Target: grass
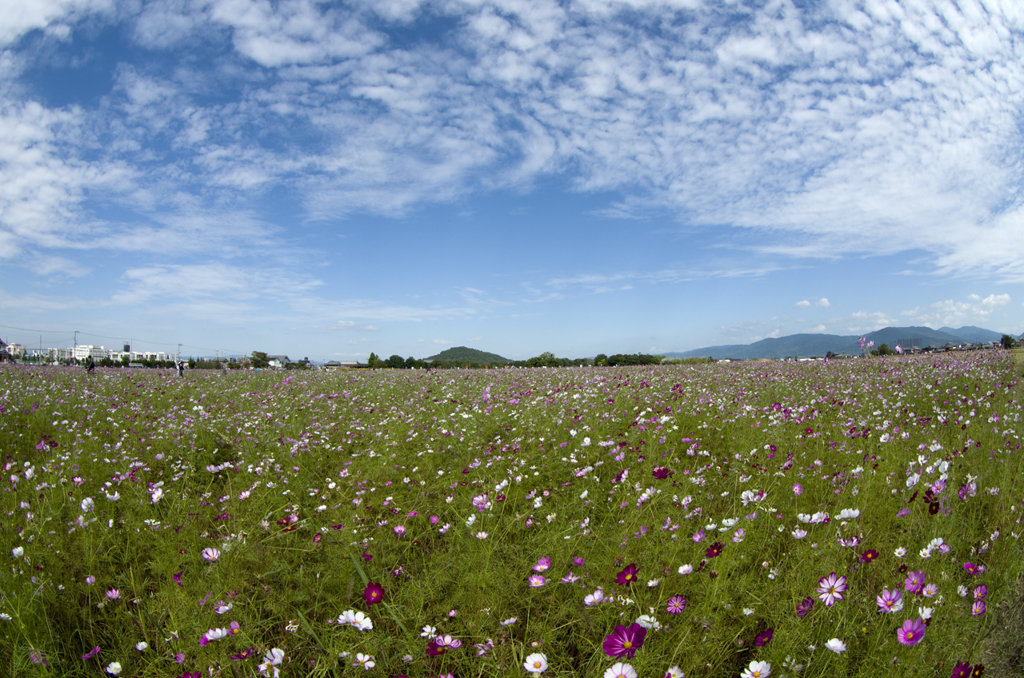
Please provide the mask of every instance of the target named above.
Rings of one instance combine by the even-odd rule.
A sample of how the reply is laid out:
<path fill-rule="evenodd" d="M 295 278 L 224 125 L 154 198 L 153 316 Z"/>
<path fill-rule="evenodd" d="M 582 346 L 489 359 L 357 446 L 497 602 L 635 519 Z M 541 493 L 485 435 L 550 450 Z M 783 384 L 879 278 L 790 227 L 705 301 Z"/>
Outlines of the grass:
<path fill-rule="evenodd" d="M 753 660 L 770 662 L 773 675 L 890 675 L 949 676 L 957 663 L 986 664 L 989 675 L 1020 675 L 1022 648 L 1019 450 L 1021 354 L 990 352 L 800 364 L 767 363 L 533 370 L 190 374 L 181 380 L 171 372 L 0 367 L 0 437 L 5 463 L 1 496 L 0 674 L 92 677 L 105 671 L 137 676 L 226 675 L 309 675 L 503 676 L 523 672 L 526 656 L 540 651 L 549 663 L 545 675 L 603 675 L 617 661 L 628 661 L 640 675 L 663 675 L 672 666 L 691 676 L 738 676 Z M 602 649 L 607 636 L 643 616 L 657 621 L 632 659 L 611 658 Z M 926 613 L 932 611 L 923 642 L 905 647 L 895 631 Z M 819 599 L 819 581 L 834 571 L 849 587 L 832 607 Z M 461 647 L 429 657 L 425 625 L 461 641 Z M 905 579 L 916 570 L 938 588 L 932 598 L 905 591 Z M 875 600 L 885 590 L 904 592 L 901 612 L 881 614 Z M 363 631 L 337 621 L 346 610 L 367 614 L 374 628 Z M 362 595 L 370 582 L 383 587 L 383 603 L 368 605 Z M 620 585 L 615 579 L 629 564 L 637 565 L 638 580 Z M 673 595 L 687 600 L 680 615 L 666 611 Z M 599 588 L 609 600 L 593 606 L 584 600 Z M 814 600 L 810 615 L 796 616 L 798 602 Z M 842 654 L 825 649 L 833 637 L 846 643 Z M 356 666 L 359 654 L 372 656 L 375 667 Z M 283 652 L 277 666 L 265 660 L 274 647 Z M 815 513 L 827 514 L 827 522 L 802 522 Z"/>

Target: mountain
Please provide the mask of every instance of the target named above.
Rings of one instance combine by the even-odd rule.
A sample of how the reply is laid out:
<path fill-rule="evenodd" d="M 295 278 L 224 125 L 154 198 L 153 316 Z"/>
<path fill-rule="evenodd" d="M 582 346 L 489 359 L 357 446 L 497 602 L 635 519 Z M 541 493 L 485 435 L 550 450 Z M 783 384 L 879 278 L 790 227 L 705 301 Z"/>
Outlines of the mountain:
<path fill-rule="evenodd" d="M 453 363 L 476 363 L 493 365 L 500 364 L 511 364 L 513 361 L 495 354 L 486 352 L 471 348 L 465 347 L 454 347 L 445 350 L 436 355 L 426 358 L 426 360 L 433 361 L 439 361 Z"/>
<path fill-rule="evenodd" d="M 828 353 L 857 355 L 861 353 L 857 335 L 846 336 L 825 334 L 798 334 L 777 338 L 765 339 L 751 344 L 711 346 L 684 352 L 665 353 L 666 357 L 688 357 L 705 356 L 717 359 L 729 358 L 741 360 L 794 357 L 823 357 Z M 926 327 L 888 327 L 865 335 L 866 341 L 873 341 L 876 348 L 884 343 L 893 348 L 899 344 L 923 348 L 944 346 L 948 344 L 974 343 L 981 341 L 997 340 L 1003 335 L 980 328 L 960 328 L 967 335 L 963 337 L 944 330 L 936 330 Z"/>
<path fill-rule="evenodd" d="M 992 341 L 1000 341 L 1003 335 L 997 332 L 974 326 L 965 326 L 957 329 L 946 327 L 940 328 L 940 331 L 959 337 L 964 341 L 974 343 L 982 343 Z"/>

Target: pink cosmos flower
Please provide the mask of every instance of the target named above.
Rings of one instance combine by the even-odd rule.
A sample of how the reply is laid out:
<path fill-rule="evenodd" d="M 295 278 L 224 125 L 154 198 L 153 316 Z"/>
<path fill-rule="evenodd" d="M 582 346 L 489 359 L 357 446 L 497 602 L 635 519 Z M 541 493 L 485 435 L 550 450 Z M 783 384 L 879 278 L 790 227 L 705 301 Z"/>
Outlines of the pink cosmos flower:
<path fill-rule="evenodd" d="M 926 627 L 923 621 L 919 618 L 912 620 L 906 620 L 903 624 L 901 628 L 897 629 L 897 636 L 900 643 L 907 646 L 912 646 L 917 644 L 923 640 L 926 631 Z"/>
<path fill-rule="evenodd" d="M 534 572 L 541 573 L 549 569 L 551 564 L 551 557 L 541 557 L 537 562 L 532 568 Z"/>
<path fill-rule="evenodd" d="M 979 616 L 984 614 L 986 610 L 986 603 L 982 600 L 978 600 L 973 603 L 972 608 L 972 616 Z"/>
<path fill-rule="evenodd" d="M 545 586 L 547 580 L 541 575 L 533 575 L 529 577 L 529 586 L 536 588 Z"/>
<path fill-rule="evenodd" d="M 673 614 L 678 614 L 683 612 L 686 606 L 686 600 L 681 595 L 677 595 L 670 598 L 668 602 L 666 612 Z"/>
<path fill-rule="evenodd" d="M 909 573 L 905 581 L 905 590 L 915 594 L 921 594 L 925 584 L 925 573 L 922 571 L 914 571 Z"/>
<path fill-rule="evenodd" d="M 984 599 L 988 593 L 988 589 L 986 585 L 982 584 L 974 589 L 973 594 L 974 598 L 978 600 Z"/>
<path fill-rule="evenodd" d="M 902 593 L 895 589 L 891 591 L 884 589 L 881 595 L 877 596 L 876 602 L 881 611 L 892 613 L 898 612 L 903 609 Z"/>
<path fill-rule="evenodd" d="M 839 576 L 834 572 L 829 575 L 820 579 L 817 591 L 820 594 L 819 599 L 823 601 L 827 607 L 834 605 L 836 601 L 843 599 L 842 593 L 847 590 L 847 585 L 845 576 Z"/>
<path fill-rule="evenodd" d="M 603 645 L 604 652 L 611 657 L 618 658 L 624 656 L 631 659 L 642 645 L 648 631 L 638 623 L 632 623 L 628 627 L 620 625 L 616 627 L 612 634 L 606 636 Z"/>

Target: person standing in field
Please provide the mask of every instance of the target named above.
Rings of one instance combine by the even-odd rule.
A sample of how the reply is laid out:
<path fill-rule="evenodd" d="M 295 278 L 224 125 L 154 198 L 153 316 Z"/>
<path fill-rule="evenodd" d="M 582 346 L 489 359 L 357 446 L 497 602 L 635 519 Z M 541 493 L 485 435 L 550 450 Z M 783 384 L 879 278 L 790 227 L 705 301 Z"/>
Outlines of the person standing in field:
<path fill-rule="evenodd" d="M 95 364 L 92 356 L 90 354 L 85 361 L 85 365 L 86 370 L 89 374 L 93 373 L 95 368 Z"/>

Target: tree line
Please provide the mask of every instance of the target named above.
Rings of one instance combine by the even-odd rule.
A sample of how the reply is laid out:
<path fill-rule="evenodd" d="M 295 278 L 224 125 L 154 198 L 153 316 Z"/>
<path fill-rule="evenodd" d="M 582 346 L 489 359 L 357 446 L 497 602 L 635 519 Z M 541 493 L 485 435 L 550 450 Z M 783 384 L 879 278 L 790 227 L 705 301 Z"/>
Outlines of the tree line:
<path fill-rule="evenodd" d="M 457 361 L 444 361 L 436 360 L 429 362 L 411 357 L 403 359 L 400 355 L 393 355 L 385 360 L 371 353 L 367 365 L 372 368 L 408 369 L 415 368 L 424 369 L 467 368 L 492 368 L 508 366 L 525 368 L 530 367 L 609 366 L 624 365 L 646 365 L 661 364 L 665 357 L 658 355 L 638 354 L 617 354 L 611 355 L 599 354 L 593 358 L 579 358 L 573 359 L 556 357 L 552 352 L 544 352 L 539 355 L 520 361 L 492 362 Z M 699 362 L 704 362 L 703 357 Z"/>

